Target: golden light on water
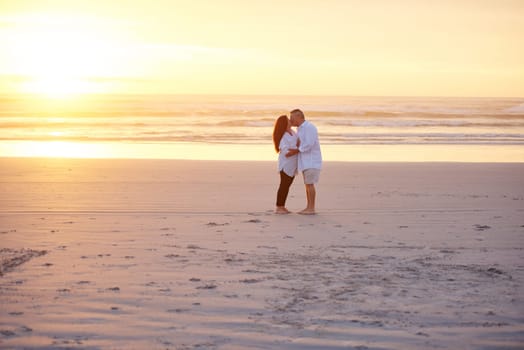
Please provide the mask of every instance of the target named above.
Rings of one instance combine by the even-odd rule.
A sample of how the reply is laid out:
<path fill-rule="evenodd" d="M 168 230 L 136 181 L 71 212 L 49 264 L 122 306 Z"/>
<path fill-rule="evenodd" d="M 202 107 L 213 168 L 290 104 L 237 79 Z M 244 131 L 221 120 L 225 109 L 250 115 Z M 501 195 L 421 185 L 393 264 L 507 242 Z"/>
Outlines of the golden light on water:
<path fill-rule="evenodd" d="M 246 145 L 191 143 L 133 143 L 111 142 L 97 142 L 93 143 L 72 141 L 15 141 L 7 142 L 0 142 L 0 154 L 7 155 L 11 157 L 36 157 L 59 158 L 111 158 L 116 159 L 120 158 L 137 159 L 143 158 L 148 159 L 177 159 L 210 160 L 275 160 L 275 154 L 271 147 L 264 145 Z"/>
<path fill-rule="evenodd" d="M 268 161 L 275 162 L 277 157 L 270 145 L 246 144 L 168 143 L 138 143 L 104 142 L 91 143 L 72 141 L 2 141 L 0 145 L 0 154 L 11 157 L 83 158 L 144 159 L 177 159 L 200 160 Z M 322 145 L 323 159 L 327 161 L 380 162 L 524 162 L 524 148 L 520 146 L 478 146 L 474 147 L 461 145 L 397 145 L 393 147 L 389 145 Z"/>
<path fill-rule="evenodd" d="M 12 145 L 14 149 L 10 152 L 16 152 L 17 156 L 26 157 L 38 157 L 61 158 L 103 158 L 108 150 L 104 145 L 96 144 L 67 141 L 56 141 L 34 142 L 29 141 L 27 142 L 20 142 Z"/>

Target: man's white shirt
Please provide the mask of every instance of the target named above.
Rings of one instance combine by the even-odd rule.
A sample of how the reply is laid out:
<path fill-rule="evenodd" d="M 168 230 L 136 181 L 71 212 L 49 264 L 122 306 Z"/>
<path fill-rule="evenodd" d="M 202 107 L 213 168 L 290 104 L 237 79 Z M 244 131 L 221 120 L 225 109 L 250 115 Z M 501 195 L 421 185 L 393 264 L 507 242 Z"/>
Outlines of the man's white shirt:
<path fill-rule="evenodd" d="M 298 170 L 301 172 L 307 169 L 321 169 L 322 165 L 322 158 L 317 129 L 313 124 L 308 121 L 304 121 L 297 129 L 298 138 L 300 139 L 300 144 L 298 158 Z"/>

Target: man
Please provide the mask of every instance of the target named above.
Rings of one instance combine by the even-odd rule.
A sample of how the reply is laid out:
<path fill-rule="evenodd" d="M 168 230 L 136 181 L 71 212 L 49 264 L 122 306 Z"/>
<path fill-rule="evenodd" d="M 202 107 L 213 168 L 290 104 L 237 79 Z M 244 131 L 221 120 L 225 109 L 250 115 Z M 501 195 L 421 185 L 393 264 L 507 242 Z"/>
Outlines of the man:
<path fill-rule="evenodd" d="M 300 109 L 296 109 L 290 112 L 290 119 L 292 126 L 298 127 L 297 132 L 299 140 L 297 146 L 299 148 L 290 150 L 285 156 L 288 157 L 298 154 L 298 171 L 302 172 L 306 189 L 307 207 L 298 214 L 307 215 L 315 215 L 315 203 L 316 195 L 315 184 L 318 183 L 322 164 L 322 159 L 317 129 L 313 124 L 306 120 L 303 113 Z"/>

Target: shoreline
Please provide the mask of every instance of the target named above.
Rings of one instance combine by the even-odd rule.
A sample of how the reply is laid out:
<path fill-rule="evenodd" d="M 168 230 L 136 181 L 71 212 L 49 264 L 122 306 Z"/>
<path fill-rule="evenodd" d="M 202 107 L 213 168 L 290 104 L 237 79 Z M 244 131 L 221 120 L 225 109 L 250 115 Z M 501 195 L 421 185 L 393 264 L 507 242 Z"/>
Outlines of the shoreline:
<path fill-rule="evenodd" d="M 22 157 L 18 156 L 4 156 L 0 155 L 0 161 L 4 160 L 25 161 L 113 161 L 130 162 L 134 161 L 141 162 L 171 162 L 220 163 L 263 163 L 267 164 L 272 163 L 277 164 L 277 159 L 271 160 L 264 159 L 260 160 L 230 159 L 197 159 L 175 158 L 100 158 L 62 157 L 26 156 Z M 522 165 L 523 162 L 517 161 L 479 161 L 418 161 L 414 160 L 408 161 L 374 161 L 356 160 L 352 161 L 336 160 L 323 160 L 323 164 L 381 164 L 385 165 L 404 164 L 461 164 L 483 165 L 496 164 L 502 165 L 507 164 Z"/>
<path fill-rule="evenodd" d="M 55 158 L 78 159 L 138 159 L 143 160 L 152 159 L 175 160 L 223 160 L 250 161 L 254 159 L 258 161 L 276 161 L 277 155 L 272 150 L 270 144 L 214 144 L 185 142 L 167 143 L 77 142 L 61 141 L 0 141 L 0 158 Z M 448 162 L 471 163 L 524 163 L 524 146 L 520 145 L 332 145 L 321 145 L 324 161 L 331 162 Z"/>

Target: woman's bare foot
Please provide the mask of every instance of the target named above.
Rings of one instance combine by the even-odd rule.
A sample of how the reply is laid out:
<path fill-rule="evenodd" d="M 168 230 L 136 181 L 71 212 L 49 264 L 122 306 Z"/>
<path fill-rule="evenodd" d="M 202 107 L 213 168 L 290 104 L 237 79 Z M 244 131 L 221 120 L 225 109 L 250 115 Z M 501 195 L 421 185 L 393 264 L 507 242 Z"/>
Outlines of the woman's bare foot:
<path fill-rule="evenodd" d="M 307 208 L 299 212 L 298 213 L 298 214 L 303 215 L 315 215 L 316 213 L 314 209 L 309 209 Z"/>
<path fill-rule="evenodd" d="M 289 214 L 290 212 L 289 210 L 284 207 L 277 207 L 275 211 L 276 214 Z"/>

